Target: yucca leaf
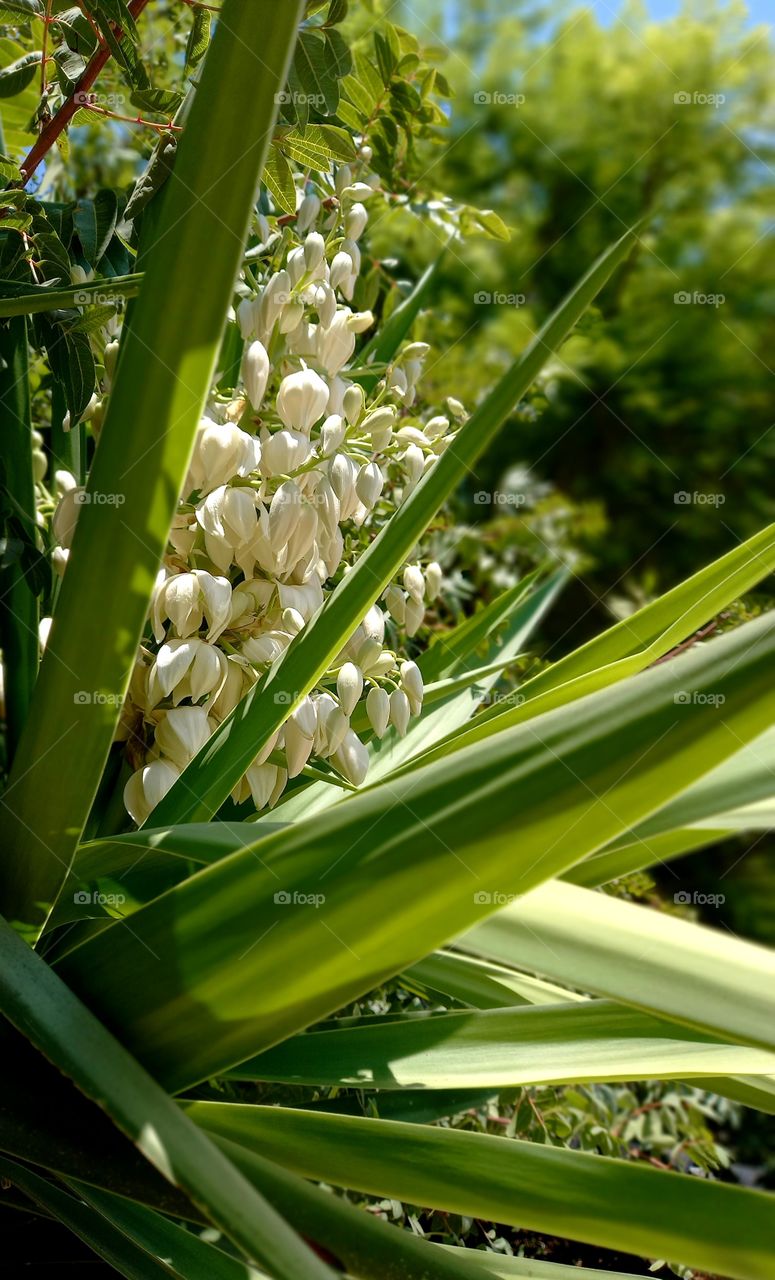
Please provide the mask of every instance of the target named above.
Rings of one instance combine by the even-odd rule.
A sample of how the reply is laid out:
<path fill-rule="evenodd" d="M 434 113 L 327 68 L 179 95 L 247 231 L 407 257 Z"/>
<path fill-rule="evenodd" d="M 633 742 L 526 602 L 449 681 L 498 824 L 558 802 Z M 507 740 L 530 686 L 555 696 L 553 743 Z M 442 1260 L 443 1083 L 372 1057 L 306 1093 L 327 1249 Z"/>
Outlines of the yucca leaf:
<path fill-rule="evenodd" d="M 675 647 L 775 569 L 775 525 L 771 525 L 663 595 L 522 684 L 518 690 L 524 701 L 515 707 L 493 707 L 484 712 L 474 724 L 456 732 L 429 752 L 430 760 L 535 715 L 641 671 Z"/>
<path fill-rule="evenodd" d="M 14 1162 L 0 1158 L 0 1176 L 26 1194 L 34 1202 L 75 1234 L 118 1273 L 130 1280 L 169 1280 L 170 1272 L 168 1268 L 135 1244 L 119 1229 L 88 1205 L 30 1170 Z M 229 1280 L 238 1280 L 238 1273 L 233 1272 Z M 213 1271 L 213 1280 L 218 1280 L 218 1273 Z"/>
<path fill-rule="evenodd" d="M 525 1004 L 549 1004 L 555 1002 L 579 1000 L 585 998 L 570 990 L 504 966 L 494 964 L 473 956 L 451 951 L 439 951 L 426 957 L 404 971 L 400 978 L 412 989 L 412 983 L 476 1009 L 500 1009 L 504 1007 Z"/>
<path fill-rule="evenodd" d="M 678 660 L 491 738 L 455 756 L 373 787 L 201 871 L 133 914 L 130 928 L 114 923 L 61 960 L 61 973 L 168 1087 L 177 1089 L 230 1067 L 333 1011 L 497 909 L 503 895 L 523 893 L 605 844 L 760 731 L 772 716 L 774 620 L 763 617 Z M 712 1031 L 737 1039 L 740 1017 L 721 981 Z M 674 695 L 688 680 L 699 700 L 676 707 Z M 723 718 L 703 700 L 709 690 L 725 698 Z M 712 933 L 703 950 L 710 976 L 723 966 L 712 961 Z M 575 975 L 550 975 L 577 985 L 581 969 Z M 770 1012 L 771 998 L 761 995 L 761 1009 Z"/>
<path fill-rule="evenodd" d="M 207 819 L 216 813 L 256 754 L 319 679 L 373 603 L 379 597 L 444 502 L 474 465 L 551 355 L 555 352 L 618 265 L 628 256 L 637 234 L 630 230 L 599 258 L 461 429 L 454 440 L 361 556 L 313 619 L 213 735 L 157 807 L 153 821 L 159 825 Z"/>
<path fill-rule="evenodd" d="M 490 1250 L 466 1249 L 466 1259 L 476 1268 L 478 1275 L 498 1280 L 543 1280 L 579 1280 L 579 1270 L 577 1266 L 546 1262 L 515 1256 L 505 1256 Z M 584 1267 L 582 1271 L 582 1280 L 650 1280 L 644 1273 L 638 1277 L 631 1273 L 605 1271 Z M 456 1246 L 439 1246 L 448 1252 L 461 1252 Z"/>
<path fill-rule="evenodd" d="M 729 1044 L 607 1001 L 593 1001 L 481 1012 L 463 1011 L 431 1016 L 410 1013 L 404 1019 L 386 1018 L 340 1029 L 334 1024 L 290 1039 L 231 1071 L 233 1078 L 313 1085 L 336 1085 L 394 1090 L 408 1087 L 438 1089 L 682 1078 L 709 1075 L 775 1073 L 775 1054 L 747 1046 Z"/>
<path fill-rule="evenodd" d="M 525 968 L 702 1031 L 771 1050 L 775 1049 L 775 952 L 667 914 L 560 881 L 553 880 L 503 909 L 460 939 L 460 946 L 498 962 Z"/>
<path fill-rule="evenodd" d="M 279 1280 L 297 1280 L 300 1274 L 319 1280 L 331 1280 L 332 1274 L 255 1190 L 184 1115 L 156 1083 L 53 972 L 4 921 L 0 921 L 0 1012 L 88 1097 L 98 1102 L 153 1166 L 172 1184 L 181 1188 L 246 1255 L 264 1263 Z"/>
<path fill-rule="evenodd" d="M 118 370 L 78 526 L 30 714 L 4 800 L 5 853 L 0 884 L 0 902 L 8 918 L 39 929 L 58 894 L 95 795 L 128 684 L 153 587 L 215 365 L 269 135 L 277 109 L 276 94 L 284 82 L 301 8 L 300 0 L 272 9 L 271 22 L 262 22 L 252 6 L 225 0 L 165 195 L 141 293 L 124 332 Z"/>
<path fill-rule="evenodd" d="M 538 1144 L 454 1130 L 277 1108 L 218 1103 L 184 1103 L 186 1112 L 208 1131 L 254 1149 L 301 1174 L 355 1190 L 499 1222 L 652 1257 L 656 1255 L 739 1280 L 769 1280 L 775 1243 L 775 1196 L 670 1172 L 658 1171 L 646 1165 Z"/>

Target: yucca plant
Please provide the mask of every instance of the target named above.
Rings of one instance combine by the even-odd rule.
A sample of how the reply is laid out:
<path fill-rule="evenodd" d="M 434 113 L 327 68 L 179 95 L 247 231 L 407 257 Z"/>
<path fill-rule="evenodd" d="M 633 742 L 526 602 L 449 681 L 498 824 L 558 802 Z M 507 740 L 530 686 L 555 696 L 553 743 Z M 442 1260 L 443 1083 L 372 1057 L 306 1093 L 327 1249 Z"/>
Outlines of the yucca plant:
<path fill-rule="evenodd" d="M 37 594 L 26 562 L 9 558 L 3 631 L 8 779 L 3 798 L 2 910 L 2 1178 L 128 1277 L 406 1278 L 533 1275 L 562 1280 L 568 1270 L 430 1242 L 377 1221 L 330 1187 L 502 1222 L 746 1280 L 768 1280 L 775 1251 L 775 1212 L 769 1195 L 583 1152 L 416 1121 L 410 1103 L 424 1095 L 423 1119 L 447 1117 L 504 1086 L 662 1079 L 691 1082 L 769 1112 L 775 1096 L 773 958 L 765 949 L 597 891 L 613 879 L 770 819 L 775 628 L 769 615 L 659 662 L 775 568 L 774 527 L 520 685 L 513 699 L 479 708 L 563 587 L 564 570 L 538 572 L 435 640 L 414 662 L 406 648 L 440 579 L 421 551 L 425 530 L 635 243 L 629 230 L 587 273 L 479 407 L 427 415 L 412 399 L 426 349 L 410 337 L 429 277 L 357 348 L 370 317 L 351 310 L 369 201 L 380 198 L 363 144 L 333 172 L 315 126 L 291 145 L 322 177 L 297 194 L 290 164 L 270 159 L 259 209 L 254 206 L 302 8 L 224 2 L 163 193 L 144 231 L 139 271 L 107 280 L 102 297 L 138 295 L 101 366 L 99 442 L 86 472 L 85 394 L 54 398 L 45 452 L 32 432 L 27 384 L 30 316 L 93 302 L 100 285 L 6 283 L 3 300 L 6 509 L 34 529 L 36 500 L 60 581 L 38 673 Z M 442 1012 L 335 1017 L 386 981 L 429 999 Z M 334 1104 L 340 1089 L 363 1091 L 363 1114 L 347 1114 Z M 254 1104 L 253 1082 L 279 1085 L 282 1105 Z M 381 52 L 385 75 L 396 70 L 391 32 Z M 303 29 L 304 58 L 326 35 Z"/>

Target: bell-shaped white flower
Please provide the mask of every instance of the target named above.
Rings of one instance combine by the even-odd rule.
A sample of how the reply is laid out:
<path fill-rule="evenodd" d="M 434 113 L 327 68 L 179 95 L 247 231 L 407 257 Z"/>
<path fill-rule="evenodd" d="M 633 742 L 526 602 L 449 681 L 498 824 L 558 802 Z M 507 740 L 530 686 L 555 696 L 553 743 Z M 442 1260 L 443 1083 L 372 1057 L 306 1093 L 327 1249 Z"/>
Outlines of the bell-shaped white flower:
<path fill-rule="evenodd" d="M 323 261 L 325 257 L 325 241 L 322 235 L 317 232 L 311 232 L 305 239 L 303 248 L 305 265 L 307 272 L 313 272 Z"/>
<path fill-rule="evenodd" d="M 301 235 L 312 227 L 319 215 L 321 207 L 321 202 L 318 196 L 313 193 L 304 196 L 298 209 L 296 220 L 296 230 Z"/>
<path fill-rule="evenodd" d="M 269 358 L 266 349 L 260 341 L 256 340 L 249 344 L 244 353 L 242 369 L 243 380 L 250 403 L 256 413 L 261 407 L 271 369 Z"/>
<path fill-rule="evenodd" d="M 349 254 L 340 250 L 333 258 L 330 268 L 330 285 L 333 290 L 342 289 L 343 286 L 347 285 L 354 274 L 352 258 Z"/>
<path fill-rule="evenodd" d="M 443 436 L 449 431 L 450 426 L 449 419 L 443 415 L 438 415 L 431 418 L 424 426 L 423 430 L 424 434 L 428 440 L 433 440 Z"/>
<path fill-rule="evenodd" d="M 466 410 L 463 404 L 458 399 L 451 397 L 447 397 L 446 403 L 450 412 L 455 419 L 461 420 L 467 416 Z"/>
<path fill-rule="evenodd" d="M 401 459 L 402 465 L 405 471 L 410 485 L 413 486 L 419 479 L 423 473 L 425 462 L 425 457 L 422 450 L 416 445 L 412 444 L 405 451 Z"/>
<path fill-rule="evenodd" d="M 400 689 L 394 689 L 390 695 L 390 721 L 396 729 L 400 737 L 404 737 L 408 727 L 411 709 L 407 695 Z"/>
<path fill-rule="evenodd" d="M 345 216 L 345 233 L 346 237 L 354 241 L 359 240 L 365 229 L 368 221 L 368 214 L 362 203 L 355 203 L 350 207 Z"/>
<path fill-rule="evenodd" d="M 255 808 L 259 811 L 270 804 L 275 789 L 281 772 L 276 765 L 268 764 L 252 764 L 246 771 L 245 776 Z"/>
<path fill-rule="evenodd" d="M 425 581 L 421 570 L 418 565 L 409 564 L 405 566 L 403 573 L 403 583 L 406 590 L 411 597 L 419 602 L 423 601 L 425 593 Z"/>
<path fill-rule="evenodd" d="M 329 694 L 324 692 L 315 699 L 316 715 L 316 726 L 312 749 L 316 755 L 326 758 L 333 754 L 338 749 L 350 727 L 349 720 L 335 700 Z"/>
<path fill-rule="evenodd" d="M 376 686 L 371 688 L 366 700 L 366 708 L 369 720 L 376 735 L 380 739 L 384 736 L 390 720 L 390 701 L 389 696 L 385 690 Z"/>
<path fill-rule="evenodd" d="M 337 313 L 329 327 L 325 329 L 321 326 L 318 331 L 317 339 L 319 360 L 329 377 L 337 375 L 353 354 L 355 347 L 355 335 L 348 325 L 348 312 L 344 310 Z"/>
<path fill-rule="evenodd" d="M 406 598 L 403 592 L 396 584 L 391 584 L 387 589 L 384 595 L 384 600 L 391 615 L 395 621 L 399 626 L 403 625 L 405 619 L 406 603 Z"/>
<path fill-rule="evenodd" d="M 128 814 L 139 827 L 146 821 L 150 814 L 180 775 L 180 770 L 173 764 L 167 761 L 156 760 L 146 765 L 131 776 L 124 789 L 123 798 Z"/>
<path fill-rule="evenodd" d="M 297 777 L 303 770 L 312 751 L 317 722 L 315 703 L 307 696 L 290 716 L 284 727 L 285 750 L 287 763 L 287 770 L 289 778 Z"/>
<path fill-rule="evenodd" d="M 347 326 L 353 334 L 361 334 L 367 331 L 374 323 L 374 316 L 371 310 L 352 313 L 347 316 Z"/>
<path fill-rule="evenodd" d="M 379 451 L 387 447 L 392 437 L 396 414 L 393 406 L 384 406 L 369 413 L 360 425 L 360 430 L 365 433 L 370 434 L 373 450 Z"/>
<path fill-rule="evenodd" d="M 205 707 L 192 706 L 175 708 L 165 713 L 156 728 L 155 739 L 158 748 L 166 758 L 170 760 L 182 770 L 192 760 L 207 741 L 212 731 Z"/>
<path fill-rule="evenodd" d="M 443 579 L 443 572 L 440 565 L 435 561 L 428 564 L 425 571 L 426 596 L 428 601 L 432 601 L 437 598 L 440 593 Z"/>
<path fill-rule="evenodd" d="M 353 662 L 345 662 L 340 669 L 337 678 L 337 693 L 341 709 L 346 716 L 351 715 L 360 697 L 363 687 L 363 676 L 359 668 Z"/>
<path fill-rule="evenodd" d="M 364 780 L 367 774 L 369 765 L 369 754 L 367 749 L 351 728 L 346 734 L 341 744 L 331 757 L 334 767 L 350 782 L 355 786 L 359 786 Z"/>
<path fill-rule="evenodd" d="M 273 495 L 269 510 L 269 537 L 273 548 L 278 553 L 284 549 L 301 512 L 301 493 L 294 481 L 290 480 L 282 483 Z"/>
<path fill-rule="evenodd" d="M 332 414 L 326 419 L 321 428 L 320 435 L 320 451 L 323 457 L 329 457 L 338 450 L 346 437 L 347 425 L 340 414 Z"/>
<path fill-rule="evenodd" d="M 329 397 L 329 387 L 320 375 L 309 369 L 305 369 L 287 376 L 281 382 L 276 403 L 277 411 L 283 423 L 287 428 L 308 434 L 312 427 L 325 413 Z"/>
<path fill-rule="evenodd" d="M 400 664 L 400 686 L 408 698 L 412 715 L 418 716 L 422 708 L 424 689 L 422 675 L 418 666 L 414 661 L 408 660 Z"/>
<path fill-rule="evenodd" d="M 243 298 L 238 305 L 236 311 L 237 321 L 243 340 L 247 341 L 256 337 L 260 323 L 261 305 L 261 295 Z"/>
<path fill-rule="evenodd" d="M 311 452 L 310 438 L 299 432 L 283 429 L 268 437 L 262 444 L 261 469 L 263 475 L 269 477 L 293 472 L 305 463 Z"/>
<path fill-rule="evenodd" d="M 406 599 L 404 625 L 406 632 L 409 637 L 413 637 L 417 632 L 422 624 L 425 614 L 425 608 L 424 603 L 410 596 Z"/>
<path fill-rule="evenodd" d="M 375 504 L 382 492 L 384 484 L 384 478 L 377 462 L 370 462 L 361 467 L 356 478 L 356 491 L 359 499 L 369 511 Z"/>

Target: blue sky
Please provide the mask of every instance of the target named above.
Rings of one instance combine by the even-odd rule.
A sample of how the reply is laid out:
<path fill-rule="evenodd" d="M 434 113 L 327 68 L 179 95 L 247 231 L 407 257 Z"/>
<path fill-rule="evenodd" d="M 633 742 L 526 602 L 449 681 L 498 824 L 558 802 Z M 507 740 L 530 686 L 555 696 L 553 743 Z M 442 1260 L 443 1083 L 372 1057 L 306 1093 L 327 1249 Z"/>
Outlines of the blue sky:
<path fill-rule="evenodd" d="M 747 5 L 752 23 L 768 23 L 772 25 L 775 20 L 775 0 L 747 0 Z M 648 0 L 648 6 L 651 13 L 655 18 L 671 17 L 681 9 L 681 0 Z M 619 5 L 616 0 L 587 0 L 588 6 L 598 12 L 600 17 L 603 22 L 612 10 L 618 11 Z"/>

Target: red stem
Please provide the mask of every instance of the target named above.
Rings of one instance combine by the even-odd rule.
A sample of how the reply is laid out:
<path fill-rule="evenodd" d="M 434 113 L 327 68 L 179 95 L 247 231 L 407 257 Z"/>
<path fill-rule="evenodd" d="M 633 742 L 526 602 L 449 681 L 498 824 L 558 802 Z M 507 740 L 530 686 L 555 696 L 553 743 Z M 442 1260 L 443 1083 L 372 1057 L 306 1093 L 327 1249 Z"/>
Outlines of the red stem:
<path fill-rule="evenodd" d="M 95 53 L 83 73 L 71 95 L 43 129 L 21 166 L 24 183 L 28 182 L 57 139 L 83 104 L 81 99 L 93 86 L 111 56 L 109 47 L 104 43 Z M 149 0 L 130 0 L 129 11 L 133 18 L 137 18 L 147 4 Z M 122 34 L 120 28 L 115 27 L 116 37 L 121 39 Z"/>

